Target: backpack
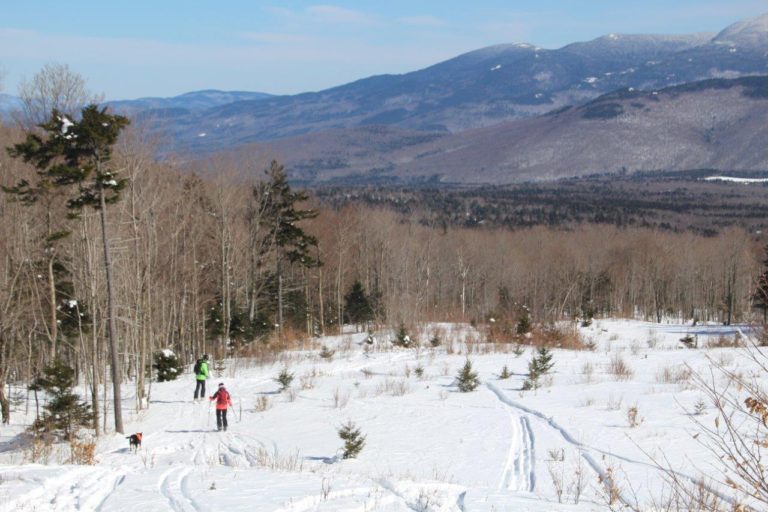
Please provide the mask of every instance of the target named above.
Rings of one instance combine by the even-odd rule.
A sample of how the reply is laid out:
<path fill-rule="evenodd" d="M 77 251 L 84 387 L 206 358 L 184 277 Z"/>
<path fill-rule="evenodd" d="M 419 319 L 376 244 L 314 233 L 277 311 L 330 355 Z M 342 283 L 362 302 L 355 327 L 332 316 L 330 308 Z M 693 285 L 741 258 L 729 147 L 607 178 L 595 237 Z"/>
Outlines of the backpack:
<path fill-rule="evenodd" d="M 196 375 L 200 374 L 201 368 L 202 359 L 198 359 L 195 364 L 193 370 L 195 374 Z"/>
<path fill-rule="evenodd" d="M 231 399 L 231 395 L 229 393 L 226 389 L 219 389 L 216 394 L 217 398 L 217 406 L 221 406 L 226 407 Z"/>

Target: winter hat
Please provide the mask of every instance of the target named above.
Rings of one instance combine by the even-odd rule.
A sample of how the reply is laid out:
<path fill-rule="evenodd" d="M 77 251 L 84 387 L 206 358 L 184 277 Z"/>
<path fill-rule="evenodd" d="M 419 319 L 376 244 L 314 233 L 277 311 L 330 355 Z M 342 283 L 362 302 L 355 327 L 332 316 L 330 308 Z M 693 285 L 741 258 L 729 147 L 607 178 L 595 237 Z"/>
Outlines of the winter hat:
<path fill-rule="evenodd" d="M 202 359 L 207 360 L 209 359 L 209 355 L 208 354 L 204 354 L 202 357 Z"/>
<path fill-rule="evenodd" d="M 222 382 L 221 384 L 220 382 L 218 386 L 221 388 L 225 387 L 224 386 L 224 383 Z"/>

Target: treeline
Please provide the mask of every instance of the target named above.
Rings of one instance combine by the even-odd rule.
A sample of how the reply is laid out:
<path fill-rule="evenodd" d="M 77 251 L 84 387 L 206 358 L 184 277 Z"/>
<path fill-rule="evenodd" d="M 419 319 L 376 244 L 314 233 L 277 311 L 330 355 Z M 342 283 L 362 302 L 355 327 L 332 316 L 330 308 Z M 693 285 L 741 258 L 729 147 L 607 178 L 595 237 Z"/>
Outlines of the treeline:
<path fill-rule="evenodd" d="M 119 199 L 107 206 L 107 236 L 111 248 L 116 344 L 121 379 L 136 382 L 136 407 L 146 407 L 152 354 L 165 347 L 174 350 L 189 365 L 198 353 L 224 354 L 240 350 L 270 350 L 287 340 L 338 332 L 340 324 L 350 319 L 344 308 L 356 280 L 361 283 L 376 322 L 387 326 L 439 320 L 483 323 L 492 317 L 516 314 L 525 305 L 534 321 L 545 322 L 590 315 L 617 315 L 659 320 L 668 316 L 707 321 L 741 321 L 747 319 L 762 255 L 757 241 L 742 230 L 727 230 L 709 237 L 636 228 L 619 228 L 588 225 L 567 231 L 541 227 L 513 231 L 506 228 L 461 228 L 440 223 L 426 224 L 420 218 L 352 203 L 338 209 L 308 200 L 284 183 L 279 165 L 266 169 L 244 161 L 216 161 L 195 175 L 155 162 L 153 146 L 130 128 L 123 132 L 109 163 L 115 180 L 125 180 Z M 31 383 L 55 358 L 69 362 L 87 384 L 97 413 L 97 394 L 108 396 L 111 362 L 108 327 L 109 297 L 99 209 L 82 209 L 74 219 L 64 197 L 56 193 L 27 204 L 11 192 L 0 198 L 0 387 L 10 382 Z M 40 179 L 34 166 L 0 152 L 0 183 L 7 187 Z M 0 126 L 0 146 L 7 148 L 25 139 L 22 131 Z M 226 177 L 246 166 L 253 183 L 230 182 Z"/>
<path fill-rule="evenodd" d="M 759 184 L 745 185 L 722 182 L 706 182 L 701 179 L 718 173 L 700 171 L 684 173 L 657 173 L 600 175 L 541 183 L 524 183 L 495 187 L 448 187 L 412 186 L 325 187 L 315 190 L 320 202 L 337 208 L 350 204 L 364 204 L 372 207 L 388 209 L 417 218 L 424 224 L 440 224 L 457 227 L 504 227 L 514 229 L 542 226 L 569 229 L 586 224 L 599 224 L 621 228 L 640 227 L 676 232 L 688 232 L 708 236 L 715 235 L 724 228 L 737 227 L 753 232 L 768 229 L 768 188 Z"/>

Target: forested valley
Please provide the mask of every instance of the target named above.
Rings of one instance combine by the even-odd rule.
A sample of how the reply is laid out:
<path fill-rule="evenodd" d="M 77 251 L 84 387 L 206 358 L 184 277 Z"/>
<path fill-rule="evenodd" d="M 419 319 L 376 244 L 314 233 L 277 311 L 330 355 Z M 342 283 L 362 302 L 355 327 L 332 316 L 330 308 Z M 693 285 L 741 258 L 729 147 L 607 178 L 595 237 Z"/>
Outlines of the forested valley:
<path fill-rule="evenodd" d="M 147 407 L 153 354 L 169 347 L 189 365 L 197 354 L 233 355 L 272 352 L 319 335 L 339 332 L 340 324 L 350 321 L 351 299 L 363 297 L 369 311 L 364 320 L 380 326 L 414 325 L 429 321 L 469 322 L 481 326 L 495 318 L 528 316 L 536 323 L 601 316 L 728 322 L 763 318 L 754 294 L 763 259 L 760 236 L 735 227 L 702 236 L 691 232 L 586 223 L 564 227 L 483 225 L 463 226 L 441 222 L 425 222 L 423 216 L 349 200 L 337 206 L 291 188 L 278 161 L 265 169 L 245 160 L 222 159 L 207 162 L 198 172 L 182 171 L 172 162 L 155 162 L 152 142 L 131 126 L 123 129 L 97 184 L 107 201 L 90 208 L 82 202 L 83 183 L 69 180 L 55 185 L 40 169 L 55 167 L 53 160 L 26 163 L 15 151 L 0 153 L 0 177 L 6 191 L 0 202 L 0 278 L 0 384 L 28 385 L 57 359 L 68 362 L 87 383 L 94 411 L 99 412 L 99 395 L 109 396 L 113 378 L 136 386 L 136 408 Z M 16 127 L 0 128 L 0 146 L 17 149 L 27 134 Z M 253 178 L 251 184 L 227 179 L 242 172 L 244 167 Z M 96 414 L 93 426 L 107 428 L 106 414 Z M 49 132 L 66 134 L 67 117 Z"/>

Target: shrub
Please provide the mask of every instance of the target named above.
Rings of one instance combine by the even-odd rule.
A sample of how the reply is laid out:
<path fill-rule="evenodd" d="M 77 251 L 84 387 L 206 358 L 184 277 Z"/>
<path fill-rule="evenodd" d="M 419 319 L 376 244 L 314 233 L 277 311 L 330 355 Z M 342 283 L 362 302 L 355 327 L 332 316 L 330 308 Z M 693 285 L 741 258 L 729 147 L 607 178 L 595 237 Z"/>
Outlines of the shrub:
<path fill-rule="evenodd" d="M 70 464 L 87 465 L 95 465 L 96 462 L 95 457 L 96 442 L 92 440 L 86 441 L 79 441 L 74 437 L 69 441 L 70 449 Z"/>
<path fill-rule="evenodd" d="M 362 435 L 361 431 L 350 419 L 346 424 L 341 426 L 338 432 L 339 437 L 344 441 L 344 445 L 342 457 L 343 459 L 356 458 L 363 448 L 365 444 L 366 436 Z"/>
<path fill-rule="evenodd" d="M 457 385 L 460 392 L 470 392 L 475 390 L 479 384 L 478 376 L 477 372 L 473 372 L 471 362 L 468 358 L 457 376 Z"/>
<path fill-rule="evenodd" d="M 163 350 L 156 352 L 153 357 L 153 363 L 152 367 L 157 371 L 157 381 L 162 382 L 175 380 L 183 373 L 183 367 L 177 355 L 171 349 L 163 349 Z"/>
<path fill-rule="evenodd" d="M 634 373 L 621 356 L 617 355 L 610 360 L 608 369 L 609 373 L 615 376 L 619 380 L 627 380 L 631 379 Z"/>
<path fill-rule="evenodd" d="M 504 365 L 501 372 L 498 377 L 501 380 L 505 380 L 511 377 L 511 373 L 506 365 Z"/>
<path fill-rule="evenodd" d="M 627 413 L 627 418 L 628 424 L 630 428 L 634 428 L 638 426 L 643 422 L 643 418 L 639 416 L 639 411 L 637 405 L 635 405 L 628 408 Z"/>

